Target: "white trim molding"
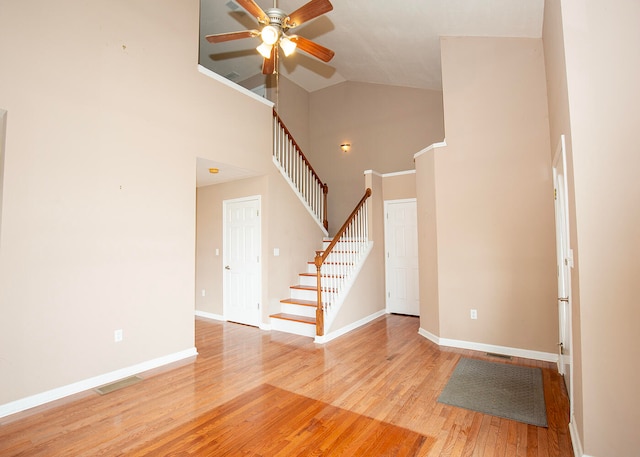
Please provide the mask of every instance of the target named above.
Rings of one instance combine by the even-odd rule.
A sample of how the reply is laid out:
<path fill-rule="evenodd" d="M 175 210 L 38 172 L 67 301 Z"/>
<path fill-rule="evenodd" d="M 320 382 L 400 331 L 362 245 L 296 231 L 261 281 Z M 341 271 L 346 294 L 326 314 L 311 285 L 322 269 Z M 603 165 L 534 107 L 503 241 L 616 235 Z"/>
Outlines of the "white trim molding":
<path fill-rule="evenodd" d="M 198 310 L 195 310 L 195 316 L 207 319 L 219 321 L 226 321 L 226 320 L 223 315 L 216 314 Z"/>
<path fill-rule="evenodd" d="M 441 142 L 435 143 L 420 151 L 415 154 L 414 155 L 414 159 L 418 158 L 419 156 L 437 148 L 447 147 L 446 139 Z"/>
<path fill-rule="evenodd" d="M 380 173 L 370 169 L 369 170 L 365 170 L 363 174 L 366 175 L 370 174 L 376 176 L 380 177 L 384 176 Z"/>
<path fill-rule="evenodd" d="M 382 177 L 385 178 L 399 176 L 414 174 L 416 173 L 416 172 L 415 168 L 414 170 L 410 170 L 395 172 L 386 173 L 382 174 Z"/>
<path fill-rule="evenodd" d="M 179 361 L 193 357 L 198 355 L 197 349 L 194 347 L 188 349 L 144 362 L 128 367 L 97 376 L 64 386 L 1 405 L 0 406 L 0 418 L 13 414 L 91 389 L 120 380 L 121 379 L 170 364 Z"/>
<path fill-rule="evenodd" d="M 197 68 L 199 72 L 213 79 L 226 85 L 231 88 L 236 90 L 270 107 L 274 107 L 274 103 L 267 99 L 238 84 L 233 82 L 201 65 L 198 64 Z"/>
<path fill-rule="evenodd" d="M 558 359 L 558 354 L 502 346 L 451 339 L 441 338 L 433 334 L 422 328 L 417 333 L 440 346 L 452 347 L 462 349 L 467 349 L 476 351 L 493 353 L 549 362 L 557 363 Z"/>
<path fill-rule="evenodd" d="M 583 448 L 577 428 L 576 423 L 576 419 L 572 414 L 571 419 L 569 426 L 569 430 L 573 449 L 575 457 L 591 457 L 583 453 Z"/>
<path fill-rule="evenodd" d="M 195 310 L 195 316 L 206 319 L 224 322 L 227 322 L 227 319 L 222 315 L 202 311 L 198 310 Z M 272 330 L 271 324 L 260 322 L 259 327 L 261 330 L 268 331 Z"/>
<path fill-rule="evenodd" d="M 316 336 L 314 342 L 319 344 L 323 344 L 341 336 L 366 324 L 386 314 L 386 310 L 383 309 L 377 312 L 355 322 L 342 328 L 323 336 Z"/>

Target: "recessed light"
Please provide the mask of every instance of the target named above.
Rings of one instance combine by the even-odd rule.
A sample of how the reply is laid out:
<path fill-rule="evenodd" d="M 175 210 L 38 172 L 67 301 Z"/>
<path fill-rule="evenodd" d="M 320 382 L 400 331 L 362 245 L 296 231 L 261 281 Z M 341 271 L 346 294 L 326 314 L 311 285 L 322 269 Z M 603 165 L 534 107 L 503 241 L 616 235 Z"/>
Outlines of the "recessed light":
<path fill-rule="evenodd" d="M 219 173 L 219 169 L 217 168 L 209 168 L 209 173 L 214 174 L 215 174 Z"/>

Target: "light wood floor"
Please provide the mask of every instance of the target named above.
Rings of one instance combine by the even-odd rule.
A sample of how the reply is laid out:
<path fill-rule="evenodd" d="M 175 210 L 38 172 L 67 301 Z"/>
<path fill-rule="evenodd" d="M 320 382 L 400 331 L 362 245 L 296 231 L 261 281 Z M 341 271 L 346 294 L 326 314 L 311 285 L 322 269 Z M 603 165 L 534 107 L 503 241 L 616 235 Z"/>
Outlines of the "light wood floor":
<path fill-rule="evenodd" d="M 485 354 L 462 350 L 442 349 L 418 335 L 418 318 L 388 315 L 325 345 L 315 345 L 310 339 L 276 332 L 268 332 L 236 324 L 196 319 L 197 359 L 141 375 L 144 381 L 102 396 L 91 391 L 0 420 L 0 456 L 244 456 L 359 456 L 572 456 L 568 428 L 568 403 L 562 380 L 553 364 L 518 358 L 504 363 L 542 367 L 549 428 L 541 428 L 438 403 L 437 398 L 461 356 L 497 361 Z"/>

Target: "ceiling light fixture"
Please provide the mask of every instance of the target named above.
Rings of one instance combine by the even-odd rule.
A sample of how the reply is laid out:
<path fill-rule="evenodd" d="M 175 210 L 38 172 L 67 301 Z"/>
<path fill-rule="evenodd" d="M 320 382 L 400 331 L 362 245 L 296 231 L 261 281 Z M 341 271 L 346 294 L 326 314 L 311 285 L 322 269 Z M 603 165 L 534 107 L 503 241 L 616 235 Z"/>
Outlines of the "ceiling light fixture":
<path fill-rule="evenodd" d="M 279 40 L 280 36 L 280 31 L 276 26 L 268 25 L 263 28 L 261 32 L 261 36 L 263 43 L 269 45 L 273 45 Z"/>
<path fill-rule="evenodd" d="M 284 55 L 287 57 L 291 55 L 295 50 L 297 46 L 297 44 L 288 37 L 283 34 L 283 35 L 280 40 L 280 46 L 283 51 Z"/>
<path fill-rule="evenodd" d="M 270 58 L 273 47 L 273 45 L 269 45 L 265 43 L 261 43 L 256 49 L 265 59 L 269 59 Z"/>
<path fill-rule="evenodd" d="M 219 169 L 217 168 L 209 168 L 209 173 L 214 174 L 215 174 L 219 173 Z"/>
<path fill-rule="evenodd" d="M 341 150 L 345 153 L 348 153 L 350 151 L 351 145 L 350 143 L 344 143 L 340 145 Z"/>

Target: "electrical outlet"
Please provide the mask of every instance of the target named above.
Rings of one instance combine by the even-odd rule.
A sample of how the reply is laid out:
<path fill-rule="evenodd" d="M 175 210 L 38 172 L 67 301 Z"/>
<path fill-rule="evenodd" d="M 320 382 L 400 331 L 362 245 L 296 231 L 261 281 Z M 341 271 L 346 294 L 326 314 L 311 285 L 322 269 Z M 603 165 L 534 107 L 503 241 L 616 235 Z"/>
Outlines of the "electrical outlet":
<path fill-rule="evenodd" d="M 475 320 L 476 319 L 478 318 L 477 311 L 476 309 L 471 309 L 470 312 L 470 318 Z"/>
<path fill-rule="evenodd" d="M 123 339 L 123 330 L 121 329 L 119 329 L 114 331 L 114 342 L 121 342 Z"/>
<path fill-rule="evenodd" d="M 206 290 L 204 289 L 202 289 L 201 292 L 202 297 L 205 297 L 206 295 Z"/>

